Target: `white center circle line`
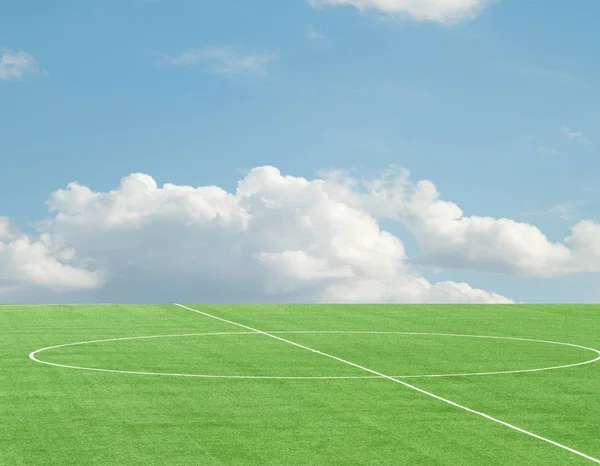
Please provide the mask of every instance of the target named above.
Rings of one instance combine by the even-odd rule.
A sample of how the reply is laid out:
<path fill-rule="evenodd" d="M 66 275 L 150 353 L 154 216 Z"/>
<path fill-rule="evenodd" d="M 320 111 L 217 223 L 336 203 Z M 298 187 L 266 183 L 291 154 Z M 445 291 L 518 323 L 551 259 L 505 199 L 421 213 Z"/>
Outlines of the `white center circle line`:
<path fill-rule="evenodd" d="M 232 379 L 284 379 L 295 380 L 358 379 L 378 379 L 383 377 L 377 376 L 280 376 L 243 375 L 222 375 L 134 371 L 86 367 L 55 363 L 39 359 L 35 356 L 42 352 L 65 347 L 97 343 L 120 341 L 148 339 L 199 336 L 239 335 L 260 334 L 259 332 L 227 332 L 175 334 L 127 337 L 85 341 L 51 346 L 32 351 L 28 357 L 35 362 L 52 366 L 73 369 L 124 374 L 145 375 L 154 375 L 180 377 L 215 378 Z M 269 332 L 273 334 L 362 334 L 434 336 L 476 338 L 510 340 L 569 346 L 594 352 L 597 356 L 593 359 L 570 364 L 538 368 L 503 371 L 477 372 L 465 373 L 435 374 L 403 375 L 390 376 L 397 379 L 410 378 L 447 377 L 458 377 L 492 375 L 546 371 L 569 368 L 593 363 L 600 360 L 600 350 L 570 343 L 513 337 L 420 332 L 361 331 L 314 331 L 304 330 L 302 331 L 281 331 Z"/>

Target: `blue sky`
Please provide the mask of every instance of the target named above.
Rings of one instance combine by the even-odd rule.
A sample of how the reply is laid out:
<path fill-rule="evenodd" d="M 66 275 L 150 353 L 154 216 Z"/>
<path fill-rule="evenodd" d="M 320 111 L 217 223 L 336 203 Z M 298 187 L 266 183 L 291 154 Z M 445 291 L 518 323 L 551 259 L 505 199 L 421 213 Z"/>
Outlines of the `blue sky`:
<path fill-rule="evenodd" d="M 392 164 L 410 170 L 412 181 L 432 180 L 443 199 L 458 204 L 466 216 L 505 218 L 534 225 L 553 242 L 562 241 L 579 220 L 598 220 L 600 197 L 598 149 L 600 138 L 600 63 L 594 59 L 600 39 L 598 1 L 530 0 L 500 0 L 457 22 L 426 21 L 375 9 L 360 11 L 352 6 L 312 5 L 304 0 L 272 0 L 203 2 L 178 0 L 34 1 L 0 1 L 0 51 L 5 57 L 4 79 L 0 64 L 0 160 L 0 213 L 33 239 L 40 233 L 36 223 L 50 216 L 46 202 L 51 193 L 75 181 L 100 193 L 116 188 L 122 178 L 136 172 L 150 175 L 159 183 L 196 186 L 216 185 L 231 193 L 249 170 L 262 166 L 276 166 L 283 175 L 313 179 L 330 169 L 350 170 L 351 176 L 372 178 Z M 430 281 L 451 280 L 492 291 L 518 301 L 599 301 L 597 272 L 525 277 L 509 273 L 488 273 L 477 268 L 444 266 L 441 274 L 422 266 L 419 273 Z M 397 221 L 381 219 L 378 224 L 401 239 L 409 257 L 419 253 L 419 240 Z M 6 59 L 26 53 L 17 76 L 7 73 Z"/>

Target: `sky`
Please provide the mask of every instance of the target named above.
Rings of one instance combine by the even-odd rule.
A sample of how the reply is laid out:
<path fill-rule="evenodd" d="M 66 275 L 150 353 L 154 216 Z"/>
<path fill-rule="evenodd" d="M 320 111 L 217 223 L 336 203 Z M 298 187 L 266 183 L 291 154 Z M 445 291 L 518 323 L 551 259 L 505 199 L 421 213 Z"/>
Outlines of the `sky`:
<path fill-rule="evenodd" d="M 600 158 L 600 63 L 597 59 L 599 2 L 593 0 L 270 0 L 202 2 L 189 0 L 18 1 L 0 0 L 0 302 L 600 302 Z"/>

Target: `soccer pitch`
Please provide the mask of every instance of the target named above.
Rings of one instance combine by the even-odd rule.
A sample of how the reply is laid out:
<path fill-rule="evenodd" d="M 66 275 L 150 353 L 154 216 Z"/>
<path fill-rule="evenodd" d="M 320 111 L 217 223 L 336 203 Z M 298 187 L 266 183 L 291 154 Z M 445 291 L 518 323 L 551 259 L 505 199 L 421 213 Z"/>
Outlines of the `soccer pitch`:
<path fill-rule="evenodd" d="M 586 305 L 164 305 L 4 305 L 0 306 L 0 465 L 159 465 L 266 464 L 547 465 L 600 463 L 600 306 Z"/>

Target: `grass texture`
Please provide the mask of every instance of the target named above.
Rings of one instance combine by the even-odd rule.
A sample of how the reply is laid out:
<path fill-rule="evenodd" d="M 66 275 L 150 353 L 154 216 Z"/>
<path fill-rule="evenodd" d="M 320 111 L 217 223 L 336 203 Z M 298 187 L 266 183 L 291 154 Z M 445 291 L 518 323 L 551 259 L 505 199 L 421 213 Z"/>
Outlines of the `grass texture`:
<path fill-rule="evenodd" d="M 584 465 L 594 461 L 333 358 L 173 305 L 4 305 L 0 306 L 0 465 L 217 465 L 222 464 L 297 465 L 464 465 Z M 600 458 L 600 362 L 553 370 L 502 374 L 449 376 L 440 375 L 523 370 L 574 364 L 599 357 L 592 351 L 577 347 L 510 339 L 478 338 L 474 336 L 497 336 L 561 342 L 600 349 L 600 306 L 580 305 L 189 305 L 193 309 L 251 327 L 398 379 L 428 392 L 549 439 L 594 458 Z M 38 360 L 81 369 L 58 367 L 33 361 L 28 354 L 41 348 L 94 341 L 36 352 Z"/>

